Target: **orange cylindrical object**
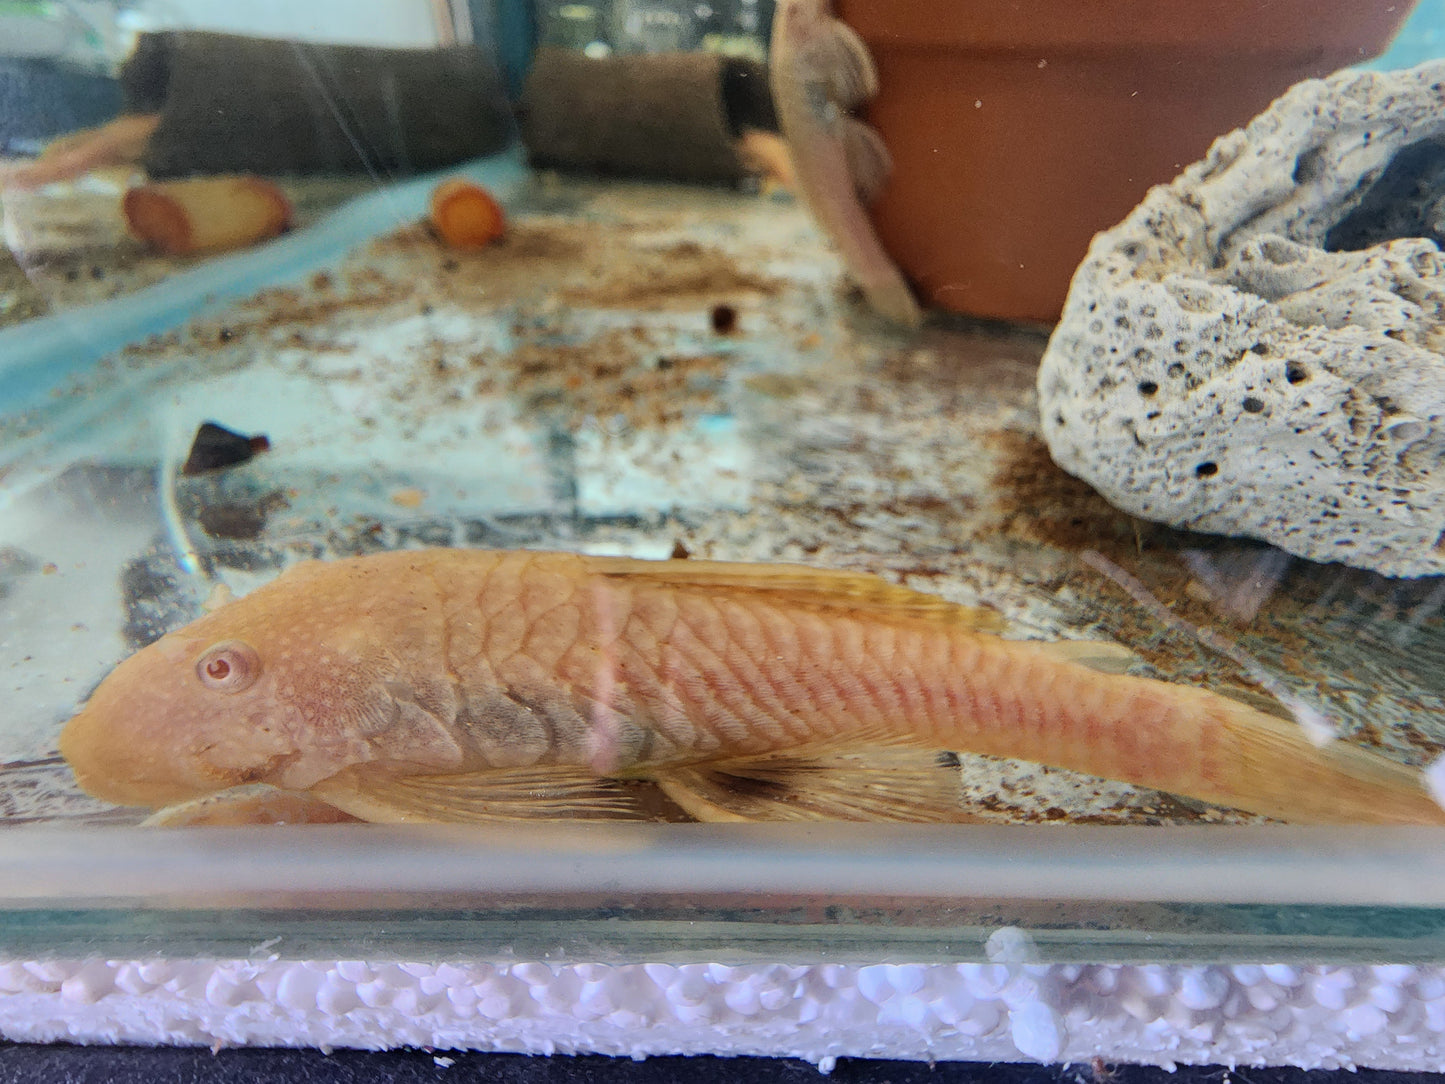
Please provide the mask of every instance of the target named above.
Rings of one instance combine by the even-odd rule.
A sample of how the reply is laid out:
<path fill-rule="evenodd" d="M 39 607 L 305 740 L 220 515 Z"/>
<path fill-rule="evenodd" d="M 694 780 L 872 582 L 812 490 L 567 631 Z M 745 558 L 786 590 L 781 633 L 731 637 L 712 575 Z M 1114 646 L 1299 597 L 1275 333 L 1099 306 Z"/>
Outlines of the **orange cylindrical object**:
<path fill-rule="evenodd" d="M 1360 62 L 1384 50 L 1414 4 L 1403 0 L 1197 0 L 1174 5 L 1151 0 L 936 0 L 839 0 L 837 13 L 863 37 L 876 59 L 881 89 L 866 118 L 880 131 L 894 161 L 894 173 L 871 211 L 880 240 L 928 304 L 980 316 L 1045 321 L 1057 320 L 1073 273 L 1094 234 L 1121 221 L 1154 184 L 1166 182 L 1207 151 L 1213 139 L 1250 120 L 1293 83 Z"/>
<path fill-rule="evenodd" d="M 453 178 L 440 183 L 432 194 L 430 205 L 431 222 L 444 243 L 453 248 L 480 248 L 501 237 L 505 231 L 505 218 L 501 206 L 485 188 L 461 178 Z"/>
<path fill-rule="evenodd" d="M 123 198 L 122 211 L 132 234 L 164 254 L 179 255 L 243 248 L 277 235 L 291 224 L 291 207 L 284 193 L 272 182 L 252 176 L 218 176 L 148 184 L 128 190 Z"/>

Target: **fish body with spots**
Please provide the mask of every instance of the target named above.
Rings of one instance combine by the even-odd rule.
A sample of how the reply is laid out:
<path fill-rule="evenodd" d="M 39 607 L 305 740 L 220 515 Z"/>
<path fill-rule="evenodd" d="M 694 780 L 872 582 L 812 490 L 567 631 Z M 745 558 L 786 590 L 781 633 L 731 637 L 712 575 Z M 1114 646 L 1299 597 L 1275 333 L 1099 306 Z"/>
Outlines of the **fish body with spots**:
<path fill-rule="evenodd" d="M 1342 743 L 1316 750 L 1296 726 L 1205 690 L 1084 668 L 1045 646 L 999 639 L 991 616 L 866 575 L 790 566 L 678 560 L 656 562 L 558 553 L 435 549 L 308 563 L 151 644 L 118 666 L 65 728 L 60 746 L 84 790 L 118 804 L 168 807 L 262 785 L 365 820 L 458 821 L 605 814 L 618 804 L 614 783 L 651 782 L 687 814 L 709 820 L 850 816 L 904 820 L 945 819 L 952 795 L 936 783 L 938 750 L 961 750 L 1029 759 L 1282 818 L 1311 822 L 1445 822 L 1414 770 Z"/>

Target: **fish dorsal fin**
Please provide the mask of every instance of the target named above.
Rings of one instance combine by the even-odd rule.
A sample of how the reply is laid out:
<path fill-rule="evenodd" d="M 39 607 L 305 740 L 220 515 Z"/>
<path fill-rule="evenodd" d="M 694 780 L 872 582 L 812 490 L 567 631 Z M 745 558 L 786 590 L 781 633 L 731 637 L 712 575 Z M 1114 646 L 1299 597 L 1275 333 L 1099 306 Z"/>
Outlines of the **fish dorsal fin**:
<path fill-rule="evenodd" d="M 1075 640 L 1063 640 L 1051 642 L 1030 642 L 1036 647 L 1058 661 L 1074 663 L 1100 673 L 1122 674 L 1143 660 L 1138 654 L 1125 646 L 1109 641 Z"/>
<path fill-rule="evenodd" d="M 622 790 L 580 768 L 546 766 L 426 775 L 398 775 L 351 768 L 312 787 L 313 795 L 363 820 L 384 823 L 491 823 L 523 820 L 616 819 L 630 816 L 630 806 Z"/>
<path fill-rule="evenodd" d="M 842 127 L 842 143 L 850 175 L 860 199 L 865 204 L 872 203 L 882 191 L 892 171 L 893 165 L 891 157 L 879 133 L 869 125 L 854 118 L 845 118 Z"/>
<path fill-rule="evenodd" d="M 870 51 L 855 30 L 839 20 L 829 18 L 809 47 L 804 62 L 825 79 L 829 98 L 846 111 L 876 97 L 879 87 L 876 67 Z"/>
<path fill-rule="evenodd" d="M 202 612 L 211 613 L 235 602 L 235 596 L 230 587 L 223 582 L 215 582 L 201 606 Z"/>
<path fill-rule="evenodd" d="M 993 610 L 958 605 L 943 598 L 887 582 L 873 574 L 815 568 L 803 565 L 682 560 L 651 561 L 614 557 L 587 558 L 590 570 L 602 576 L 679 590 L 697 590 L 733 595 L 754 593 L 785 603 L 817 610 L 867 613 L 886 619 L 908 618 L 934 620 L 980 631 L 996 632 L 1004 625 L 1001 616 Z"/>
<path fill-rule="evenodd" d="M 972 819 L 961 809 L 956 760 L 935 748 L 908 741 L 857 741 L 806 747 L 791 752 L 672 767 L 648 775 L 671 801 L 697 820 L 731 822 L 836 820 L 923 823 L 950 823 Z"/>

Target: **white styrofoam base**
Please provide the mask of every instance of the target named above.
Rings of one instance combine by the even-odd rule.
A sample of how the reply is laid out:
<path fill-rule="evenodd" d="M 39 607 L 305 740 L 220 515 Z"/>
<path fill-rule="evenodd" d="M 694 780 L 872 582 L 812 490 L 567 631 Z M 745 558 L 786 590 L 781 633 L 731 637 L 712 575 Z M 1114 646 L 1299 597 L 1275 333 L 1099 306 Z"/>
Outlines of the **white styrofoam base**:
<path fill-rule="evenodd" d="M 946 1060 L 1081 1062 L 1091 1059 L 1150 1064 L 1292 1065 L 1307 1068 L 1445 1069 L 1445 968 L 1395 965 L 1366 967 L 961 964 L 839 965 L 372 963 L 270 959 L 241 960 L 82 960 L 0 963 L 0 1034 L 11 1041 L 381 1048 L 412 1047 L 539 1053 L 776 1055 L 808 1059 L 826 1071 L 842 1056 Z"/>

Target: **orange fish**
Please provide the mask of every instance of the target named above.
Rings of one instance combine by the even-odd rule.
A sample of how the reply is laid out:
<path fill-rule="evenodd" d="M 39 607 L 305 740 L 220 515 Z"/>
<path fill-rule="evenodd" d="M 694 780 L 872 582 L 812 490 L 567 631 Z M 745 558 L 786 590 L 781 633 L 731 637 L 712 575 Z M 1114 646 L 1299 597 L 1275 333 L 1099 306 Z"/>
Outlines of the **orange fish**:
<path fill-rule="evenodd" d="M 920 324 L 922 313 L 904 277 L 880 244 L 865 208 L 881 190 L 892 168 L 892 160 L 877 131 L 846 113 L 877 94 L 877 73 L 865 44 L 851 28 L 831 16 L 829 0 L 780 0 L 774 16 L 770 63 L 770 81 L 780 127 L 788 145 L 796 183 L 818 225 L 830 237 L 872 308 L 891 321 L 910 327 Z"/>
<path fill-rule="evenodd" d="M 1317 750 L 1297 727 L 1209 691 L 1085 668 L 1047 646 L 991 636 L 994 617 L 864 575 L 792 566 L 437 549 L 301 564 L 271 583 L 165 636 L 118 666 L 65 728 L 60 746 L 84 790 L 114 803 L 158 807 L 191 801 L 255 800 L 256 784 L 365 820 L 439 822 L 613 814 L 625 804 L 625 781 L 649 781 L 691 816 L 707 820 L 808 818 L 962 819 L 936 751 L 962 750 L 1030 759 L 1290 820 L 1309 822 L 1445 823 L 1419 772 L 1340 742 Z"/>

